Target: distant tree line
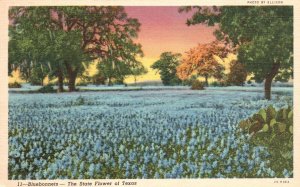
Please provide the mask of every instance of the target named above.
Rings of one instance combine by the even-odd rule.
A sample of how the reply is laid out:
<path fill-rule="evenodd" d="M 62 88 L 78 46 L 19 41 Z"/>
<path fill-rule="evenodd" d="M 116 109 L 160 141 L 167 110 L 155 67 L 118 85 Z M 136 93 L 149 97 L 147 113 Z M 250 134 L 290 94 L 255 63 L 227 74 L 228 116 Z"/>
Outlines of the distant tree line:
<path fill-rule="evenodd" d="M 229 50 L 217 42 L 214 42 L 206 44 L 201 44 L 191 49 L 186 53 L 184 57 L 178 53 L 166 52 L 162 53 L 159 60 L 155 62 L 151 67 L 159 72 L 163 85 L 192 85 L 193 81 L 197 80 L 200 77 L 204 78 L 204 85 L 209 86 L 208 79 L 213 78 L 218 82 L 218 85 L 233 85 L 242 86 L 245 82 L 248 74 L 243 64 L 236 60 L 232 60 L 229 65 L 229 73 L 226 74 L 224 73 L 225 69 L 224 65 L 219 62 L 218 59 L 227 57 Z"/>

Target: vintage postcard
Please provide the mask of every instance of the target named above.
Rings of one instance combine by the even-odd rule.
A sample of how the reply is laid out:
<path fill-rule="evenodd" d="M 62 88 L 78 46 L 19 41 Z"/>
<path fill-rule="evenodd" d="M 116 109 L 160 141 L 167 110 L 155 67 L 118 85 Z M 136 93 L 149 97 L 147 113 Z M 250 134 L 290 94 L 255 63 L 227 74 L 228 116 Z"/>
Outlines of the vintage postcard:
<path fill-rule="evenodd" d="M 133 1 L 68 0 L 60 1 L 24 0 L 1 0 L 0 40 L 1 79 L 0 83 L 1 131 L 1 154 L 0 187 L 43 186 L 65 186 L 69 187 L 88 186 L 150 186 L 253 186 L 299 186 L 299 110 L 299 47 L 299 3 L 289 0 L 247 0 Z"/>

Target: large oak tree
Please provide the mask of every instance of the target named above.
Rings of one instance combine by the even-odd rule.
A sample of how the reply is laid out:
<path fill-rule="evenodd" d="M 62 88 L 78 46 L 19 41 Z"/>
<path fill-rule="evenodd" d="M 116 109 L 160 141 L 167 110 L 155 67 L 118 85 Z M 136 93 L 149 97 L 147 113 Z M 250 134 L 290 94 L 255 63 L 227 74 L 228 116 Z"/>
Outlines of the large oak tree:
<path fill-rule="evenodd" d="M 14 68 L 18 67 L 24 59 L 22 54 L 17 59 L 14 55 L 19 53 L 17 45 L 15 41 L 19 38 L 28 37 L 30 42 L 38 35 L 50 36 L 37 42 L 39 43 L 30 44 L 31 48 L 23 54 L 30 52 L 43 57 L 43 59 L 38 59 L 30 57 L 27 61 L 36 61 L 41 64 L 48 64 L 48 61 L 53 61 L 51 69 L 55 69 L 60 87 L 62 87 L 63 77 L 67 78 L 69 82 L 69 91 L 75 91 L 75 81 L 77 76 L 82 74 L 84 67 L 83 62 L 87 63 L 95 59 L 106 62 L 119 60 L 127 66 L 137 63 L 136 56 L 142 54 L 141 45 L 134 43 L 132 39 L 136 37 L 139 30 L 140 25 L 137 19 L 128 17 L 123 7 L 103 7 L 88 6 L 86 7 L 14 7 L 10 9 L 11 30 L 21 28 L 21 31 L 11 33 L 17 33 L 18 37 L 14 34 L 10 34 L 10 41 L 12 41 L 9 54 L 10 67 L 14 66 Z M 34 29 L 33 35 L 28 34 Z"/>
<path fill-rule="evenodd" d="M 196 10 L 192 17 L 187 22 L 188 25 L 199 24 L 205 24 L 209 26 L 213 26 L 217 25 L 218 29 L 215 33 L 219 40 L 223 40 L 233 47 L 237 49 L 238 55 L 238 61 L 244 64 L 248 72 L 253 73 L 255 80 L 265 80 L 265 99 L 271 99 L 271 84 L 274 79 L 287 79 L 291 77 L 293 73 L 293 7 L 289 6 L 259 6 L 251 7 L 253 6 L 242 7 L 244 6 L 232 7 L 227 6 L 225 7 L 184 7 L 179 10 L 182 11 L 189 11 L 193 9 Z"/>

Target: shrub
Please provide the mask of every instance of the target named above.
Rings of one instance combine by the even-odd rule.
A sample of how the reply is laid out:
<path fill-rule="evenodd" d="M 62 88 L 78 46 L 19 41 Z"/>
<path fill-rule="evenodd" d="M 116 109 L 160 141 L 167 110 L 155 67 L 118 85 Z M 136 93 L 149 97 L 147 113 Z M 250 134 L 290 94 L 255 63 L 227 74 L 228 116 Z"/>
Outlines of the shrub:
<path fill-rule="evenodd" d="M 106 78 L 102 76 L 98 75 L 96 75 L 92 77 L 91 80 L 93 84 L 98 85 L 105 85 Z"/>
<path fill-rule="evenodd" d="M 204 90 L 204 86 L 206 84 L 198 80 L 194 80 L 191 87 L 192 90 Z"/>
<path fill-rule="evenodd" d="M 219 83 L 217 81 L 213 81 L 213 83 L 212 81 L 210 85 L 215 87 L 219 86 Z"/>
<path fill-rule="evenodd" d="M 223 87 L 228 86 L 226 82 L 222 81 L 214 81 L 209 85 L 216 87 Z"/>
<path fill-rule="evenodd" d="M 118 79 L 113 79 L 113 81 L 112 81 L 115 86 L 115 84 L 118 85 L 123 85 L 124 83 L 124 79 L 122 78 L 116 78 Z"/>
<path fill-rule="evenodd" d="M 192 86 L 192 84 L 196 79 L 197 81 L 197 76 L 193 75 L 191 77 L 182 81 L 182 83 L 183 85 Z"/>
<path fill-rule="evenodd" d="M 15 81 L 14 83 L 9 83 L 8 86 L 10 88 L 20 88 L 23 86 L 21 84 Z"/>
<path fill-rule="evenodd" d="M 85 86 L 89 85 L 85 82 L 80 82 L 75 85 L 77 86 Z"/>
<path fill-rule="evenodd" d="M 42 82 L 40 80 L 34 79 L 33 78 L 28 81 L 30 81 L 30 85 L 35 86 L 42 86 Z"/>
<path fill-rule="evenodd" d="M 52 85 L 47 85 L 45 86 L 44 86 L 38 90 L 38 92 L 43 93 L 53 93 L 57 91 L 54 89 Z"/>
<path fill-rule="evenodd" d="M 75 100 L 74 105 L 84 105 L 85 103 L 85 98 L 81 96 L 80 95 L 77 99 L 76 97 L 76 102 Z"/>
<path fill-rule="evenodd" d="M 270 155 L 270 160 L 272 165 L 272 169 L 276 172 L 277 176 L 281 174 L 283 168 L 288 169 L 289 171 L 293 170 L 293 112 L 291 107 L 286 108 L 282 108 L 277 111 L 272 107 L 274 106 L 270 106 L 266 109 L 262 109 L 257 113 L 248 119 L 241 121 L 239 125 L 246 133 L 252 134 L 251 139 L 251 143 L 255 146 L 263 146 L 268 148 Z"/>
<path fill-rule="evenodd" d="M 58 85 L 58 84 L 57 80 L 56 82 L 51 82 L 46 85 L 48 86 L 54 86 Z"/>

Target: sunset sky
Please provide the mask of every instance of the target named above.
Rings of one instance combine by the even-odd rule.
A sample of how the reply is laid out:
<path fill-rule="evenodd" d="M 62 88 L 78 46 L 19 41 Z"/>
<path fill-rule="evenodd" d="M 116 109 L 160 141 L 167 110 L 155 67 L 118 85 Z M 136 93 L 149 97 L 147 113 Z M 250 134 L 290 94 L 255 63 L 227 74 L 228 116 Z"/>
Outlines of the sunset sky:
<path fill-rule="evenodd" d="M 192 13 L 179 13 L 178 10 L 179 7 L 143 7 L 138 6 L 134 7 L 124 7 L 129 17 L 137 18 L 141 24 L 139 35 L 136 41 L 141 44 L 145 56 L 141 60 L 148 69 L 149 73 L 139 78 L 138 81 L 151 80 L 160 80 L 159 75 L 154 72 L 149 66 L 159 59 L 160 54 L 167 51 L 176 52 L 183 54 L 191 48 L 196 46 L 199 43 L 207 43 L 215 40 L 213 33 L 215 28 L 203 25 L 189 26 L 186 25 L 186 20 L 192 16 Z M 131 82 L 132 78 L 127 80 Z"/>

